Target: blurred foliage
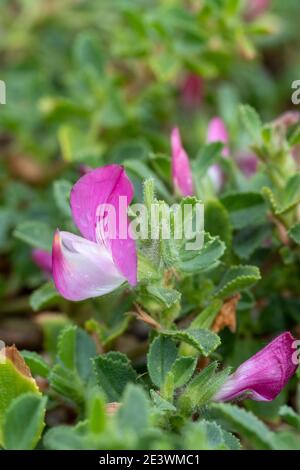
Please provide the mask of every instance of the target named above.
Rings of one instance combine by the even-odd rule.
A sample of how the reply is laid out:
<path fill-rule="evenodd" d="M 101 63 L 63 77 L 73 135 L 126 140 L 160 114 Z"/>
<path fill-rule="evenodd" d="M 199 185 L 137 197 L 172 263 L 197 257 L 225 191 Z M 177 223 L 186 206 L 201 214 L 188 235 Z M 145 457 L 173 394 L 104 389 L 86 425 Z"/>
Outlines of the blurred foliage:
<path fill-rule="evenodd" d="M 245 401 L 243 408 L 230 404 L 211 404 L 211 399 L 228 375 L 227 367 L 219 370 L 214 360 L 235 368 L 277 334 L 288 329 L 299 336 L 300 302 L 300 224 L 299 116 L 281 115 L 291 109 L 291 83 L 300 76 L 298 56 L 300 5 L 298 0 L 274 0 L 266 11 L 250 21 L 245 0 L 59 0 L 0 0 L 0 77 L 7 85 L 7 105 L 0 105 L 0 338 L 19 347 L 34 378 L 29 384 L 9 362 L 9 375 L 27 386 L 11 390 L 4 405 L 0 400 L 0 443 L 3 448 L 92 449 L 228 449 L 248 448 L 269 449 L 299 449 L 299 385 L 295 377 L 274 402 L 268 404 Z M 196 196 L 205 202 L 205 246 L 191 259 L 174 240 L 161 241 L 160 251 L 155 244 L 139 245 L 139 284 L 133 293 L 125 287 L 107 296 L 73 304 L 59 297 L 51 281 L 34 264 L 30 255 L 33 247 L 50 250 L 55 227 L 75 231 L 69 208 L 69 192 L 84 166 L 97 167 L 111 162 L 122 163 L 135 187 L 135 202 L 147 197 L 147 183 L 154 180 L 154 198 L 169 206 L 176 201 L 171 182 L 169 134 L 173 125 L 179 125 L 192 164 Z M 214 114 L 223 117 L 229 132 L 230 159 L 221 158 L 222 145 L 207 145 L 207 124 Z M 221 306 L 236 294 L 241 296 L 236 308 L 236 330 L 210 331 Z M 219 164 L 225 176 L 225 184 L 219 194 L 208 175 L 209 166 Z M 257 156 L 258 169 L 250 179 L 241 169 L 241 160 L 250 153 Z M 199 78 L 199 90 L 187 101 L 183 90 L 190 73 Z M 0 365 L 0 387 L 9 382 Z M 30 427 L 23 434 L 30 414 Z M 18 434 L 14 424 L 18 416 Z"/>

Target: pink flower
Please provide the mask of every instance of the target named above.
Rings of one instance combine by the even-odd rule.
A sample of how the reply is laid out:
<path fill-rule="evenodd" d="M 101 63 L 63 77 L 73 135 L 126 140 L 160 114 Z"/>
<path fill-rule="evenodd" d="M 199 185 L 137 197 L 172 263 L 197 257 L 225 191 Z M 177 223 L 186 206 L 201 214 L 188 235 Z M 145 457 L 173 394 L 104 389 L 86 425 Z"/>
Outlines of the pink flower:
<path fill-rule="evenodd" d="M 41 249 L 36 248 L 32 250 L 32 258 L 36 265 L 47 275 L 52 273 L 52 257 L 51 253 Z"/>
<path fill-rule="evenodd" d="M 271 1 L 272 0 L 248 0 L 247 11 L 247 17 L 249 20 L 253 20 L 257 17 L 259 16 L 267 10 L 270 5 Z"/>
<path fill-rule="evenodd" d="M 171 133 L 172 162 L 172 172 L 173 184 L 176 192 L 183 196 L 190 196 L 194 195 L 192 174 L 189 161 L 189 158 L 182 145 L 181 140 L 180 133 L 178 128 L 174 128 Z"/>
<path fill-rule="evenodd" d="M 82 176 L 73 187 L 70 200 L 73 220 L 83 237 L 78 236 L 68 232 L 61 232 L 57 230 L 54 237 L 52 253 L 53 277 L 57 289 L 64 298 L 77 301 L 106 294 L 116 289 L 127 280 L 133 287 L 137 282 L 137 259 L 135 241 L 130 237 L 127 213 L 127 209 L 133 197 L 133 187 L 122 166 L 114 164 L 95 169 Z M 99 209 L 107 206 L 114 208 L 115 218 L 115 233 L 113 234 L 108 222 L 106 210 L 100 214 Z M 125 204 L 125 220 L 121 218 L 121 211 Z"/>
<path fill-rule="evenodd" d="M 185 77 L 182 83 L 181 88 L 181 99 L 184 106 L 188 109 L 194 109 L 200 107 L 202 102 L 203 92 L 203 82 L 202 78 L 197 75 L 193 73 L 188 73 Z"/>
<path fill-rule="evenodd" d="M 227 130 L 224 123 L 222 119 L 218 117 L 215 117 L 210 120 L 208 127 L 207 136 L 207 143 L 220 142 L 224 144 L 222 152 L 223 157 L 227 158 L 229 155 L 229 148 L 227 147 L 228 141 L 228 135 Z M 225 179 L 224 174 L 221 168 L 218 164 L 214 164 L 209 168 L 208 173 L 211 179 L 216 190 L 218 191 L 222 188 Z"/>
<path fill-rule="evenodd" d="M 249 153 L 244 153 L 246 154 L 241 154 L 237 155 L 236 160 L 238 166 L 246 178 L 250 178 L 255 174 L 256 174 L 257 169 L 258 161 L 257 157 L 253 154 Z"/>
<path fill-rule="evenodd" d="M 298 365 L 293 360 L 293 355 L 295 351 L 293 344 L 295 340 L 289 332 L 285 332 L 276 338 L 264 348 L 241 365 L 227 380 L 213 399 L 219 401 L 228 401 L 240 397 L 249 398 L 258 401 L 270 401 L 276 398 L 286 384 L 296 371 Z"/>

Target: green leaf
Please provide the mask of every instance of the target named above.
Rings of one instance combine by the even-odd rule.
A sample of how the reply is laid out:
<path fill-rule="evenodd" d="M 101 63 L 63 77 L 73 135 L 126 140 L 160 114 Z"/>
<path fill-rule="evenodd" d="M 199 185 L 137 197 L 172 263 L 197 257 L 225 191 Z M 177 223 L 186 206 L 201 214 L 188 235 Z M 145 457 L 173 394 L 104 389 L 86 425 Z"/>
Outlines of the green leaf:
<path fill-rule="evenodd" d="M 262 123 L 258 114 L 251 106 L 247 105 L 242 105 L 240 108 L 241 117 L 243 122 L 250 137 L 253 142 L 254 143 L 259 144 L 261 141 L 261 139 Z"/>
<path fill-rule="evenodd" d="M 158 193 L 167 201 L 171 201 L 171 195 L 162 182 L 156 175 L 152 170 L 150 170 L 146 164 L 139 160 L 133 159 L 129 159 L 122 162 L 126 169 L 134 175 L 138 176 L 142 181 L 146 179 L 153 179 L 155 182 L 155 187 Z"/>
<path fill-rule="evenodd" d="M 88 424 L 90 432 L 96 435 L 100 434 L 105 431 L 106 421 L 106 415 L 105 402 L 103 397 L 98 390 L 93 389 L 91 396 L 88 399 Z"/>
<path fill-rule="evenodd" d="M 54 390 L 72 400 L 76 403 L 81 406 L 84 400 L 86 392 L 86 386 L 93 374 L 92 360 L 96 355 L 96 345 L 85 331 L 73 325 L 65 328 L 60 334 L 58 342 L 58 350 L 57 361 L 50 373 L 49 380 L 51 385 Z"/>
<path fill-rule="evenodd" d="M 137 375 L 126 356 L 120 353 L 111 352 L 97 357 L 93 361 L 94 369 L 97 381 L 98 384 L 105 394 L 108 401 L 120 401 L 126 385 L 131 382 L 136 382 L 137 379 Z"/>
<path fill-rule="evenodd" d="M 149 411 L 150 411 L 148 398 L 147 398 L 146 394 L 142 388 L 136 385 L 128 384 L 125 390 L 124 396 L 122 401 L 122 405 L 117 414 L 117 422 L 119 427 L 122 431 L 130 431 L 136 435 L 137 437 L 146 430 L 149 425 Z"/>
<path fill-rule="evenodd" d="M 283 420 L 292 426 L 299 431 L 300 431 L 300 415 L 295 412 L 292 408 L 286 405 L 284 405 L 280 408 L 279 412 L 279 416 L 281 416 Z"/>
<path fill-rule="evenodd" d="M 19 224 L 16 228 L 13 233 L 14 237 L 15 237 L 32 246 L 33 247 L 39 248 L 50 252 L 52 247 L 52 243 L 54 231 L 45 223 L 40 221 L 26 221 Z"/>
<path fill-rule="evenodd" d="M 224 206 L 220 201 L 216 200 L 210 200 L 205 202 L 205 230 L 212 236 L 217 236 L 229 247 L 231 242 L 232 236 L 232 229 L 228 212 Z"/>
<path fill-rule="evenodd" d="M 212 410 L 214 416 L 228 424 L 233 431 L 241 433 L 241 435 L 257 449 L 270 449 L 274 448 L 272 441 L 273 434 L 264 423 L 257 418 L 252 412 L 243 409 L 231 404 L 220 403 L 210 405 L 210 410 Z"/>
<path fill-rule="evenodd" d="M 40 396 L 40 393 L 35 380 L 31 377 L 23 359 L 14 346 L 11 349 L 12 353 L 9 357 L 1 358 L 0 365 L 0 445 L 3 443 L 2 430 L 3 423 L 6 411 L 13 400 L 17 397 L 28 392 L 32 392 Z"/>
<path fill-rule="evenodd" d="M 189 381 L 193 374 L 195 370 L 197 363 L 197 357 L 183 356 L 185 357 L 180 357 L 176 359 L 172 366 L 170 371 L 173 375 L 174 379 L 174 387 L 177 388 L 181 387 Z"/>
<path fill-rule="evenodd" d="M 220 344 L 220 340 L 219 336 L 207 329 L 189 329 L 185 330 L 161 330 L 160 333 L 165 336 L 172 338 L 174 340 L 181 341 L 186 343 L 198 350 L 202 355 L 207 356 L 211 354 Z"/>
<path fill-rule="evenodd" d="M 196 158 L 192 165 L 193 165 L 193 171 L 197 173 L 197 177 L 201 178 L 205 176 L 210 166 L 216 163 L 216 159 L 221 155 L 222 147 L 223 147 L 222 143 L 218 142 L 214 142 L 205 145 L 197 154 Z"/>
<path fill-rule="evenodd" d="M 203 247 L 199 250 L 187 250 L 184 243 L 180 246 L 172 240 L 163 240 L 162 246 L 162 250 L 167 266 L 172 266 L 185 273 L 197 273 L 215 267 L 215 266 L 224 253 L 225 249 L 225 244 L 217 237 L 211 237 L 206 233 Z"/>
<path fill-rule="evenodd" d="M 56 304 L 60 297 L 51 280 L 37 289 L 31 294 L 30 299 L 30 306 L 34 311 L 38 311 L 48 306 Z"/>
<path fill-rule="evenodd" d="M 262 226 L 247 227 L 241 230 L 235 235 L 233 243 L 233 247 L 235 252 L 240 258 L 247 259 L 254 253 L 256 249 L 260 248 L 262 246 L 262 242 L 266 240 L 270 236 L 272 232 L 271 226 L 267 225 L 260 225 Z"/>
<path fill-rule="evenodd" d="M 60 180 L 56 180 L 53 184 L 53 194 L 55 202 L 58 208 L 64 216 L 72 218 L 71 217 L 71 212 L 69 199 L 72 186 L 71 182 L 62 179 Z"/>
<path fill-rule="evenodd" d="M 227 369 L 217 372 L 218 363 L 213 362 L 196 376 L 193 379 L 187 386 L 179 400 L 179 408 L 181 408 L 185 414 L 190 414 L 200 407 L 206 404 L 211 400 L 228 377 L 230 371 Z"/>
<path fill-rule="evenodd" d="M 167 375 L 176 359 L 177 355 L 177 349 L 175 343 L 170 339 L 160 335 L 154 339 L 150 346 L 149 351 L 147 358 L 147 365 L 149 374 L 153 384 L 160 388 L 164 383 Z"/>
<path fill-rule="evenodd" d="M 45 416 L 45 409 L 47 398 L 33 393 L 26 393 L 14 399 L 11 403 L 4 416 L 3 432 L 4 448 L 11 450 L 29 450 L 34 449 L 40 438 L 45 424 L 44 420 Z"/>
<path fill-rule="evenodd" d="M 258 268 L 254 266 L 247 266 L 239 265 L 237 266 L 231 266 L 225 273 L 221 281 L 214 294 L 214 297 L 222 298 L 226 298 L 234 295 L 252 286 L 261 279 L 260 272 Z"/>
<path fill-rule="evenodd" d="M 187 424 L 184 430 L 184 436 L 185 440 L 184 447 L 185 449 L 198 450 L 239 450 L 241 446 L 237 438 L 230 433 L 221 428 L 217 423 L 204 420 L 201 421 Z"/>
<path fill-rule="evenodd" d="M 30 369 L 33 376 L 40 376 L 46 379 L 50 371 L 50 367 L 49 366 L 43 358 L 37 353 L 33 351 L 22 350 L 21 354 L 26 363 Z"/>
<path fill-rule="evenodd" d="M 292 238 L 295 243 L 300 244 L 300 223 L 298 223 L 291 227 L 291 228 L 288 233 L 291 238 Z"/>
<path fill-rule="evenodd" d="M 150 390 L 150 395 L 154 405 L 160 412 L 174 412 L 176 411 L 176 407 L 171 403 L 167 400 L 163 398 L 162 397 L 160 394 L 153 390 Z"/>
<path fill-rule="evenodd" d="M 45 435 L 44 444 L 47 449 L 54 450 L 91 450 L 96 448 L 91 445 L 88 440 L 86 436 L 79 433 L 75 427 L 67 426 L 58 426 L 49 430 Z"/>
<path fill-rule="evenodd" d="M 153 285 L 148 285 L 146 288 L 147 293 L 151 295 L 150 296 L 161 304 L 163 308 L 167 309 L 172 307 L 175 304 L 180 301 L 181 297 L 181 293 L 174 289 L 171 289 L 160 287 Z"/>
<path fill-rule="evenodd" d="M 198 315 L 197 315 L 191 323 L 190 326 L 191 329 L 210 329 L 217 315 L 220 311 L 223 304 L 223 302 L 219 299 L 215 299 Z"/>
<path fill-rule="evenodd" d="M 296 173 L 289 178 L 284 188 L 280 194 L 275 195 L 273 191 L 268 187 L 262 187 L 262 193 L 268 202 L 271 208 L 276 215 L 282 215 L 288 212 L 296 207 L 300 202 L 300 173 Z"/>
<path fill-rule="evenodd" d="M 241 229 L 248 226 L 258 225 L 265 222 L 266 218 L 267 205 L 261 194 L 253 192 L 233 192 L 220 199 L 222 203 L 228 211 L 231 223 L 235 229 Z"/>

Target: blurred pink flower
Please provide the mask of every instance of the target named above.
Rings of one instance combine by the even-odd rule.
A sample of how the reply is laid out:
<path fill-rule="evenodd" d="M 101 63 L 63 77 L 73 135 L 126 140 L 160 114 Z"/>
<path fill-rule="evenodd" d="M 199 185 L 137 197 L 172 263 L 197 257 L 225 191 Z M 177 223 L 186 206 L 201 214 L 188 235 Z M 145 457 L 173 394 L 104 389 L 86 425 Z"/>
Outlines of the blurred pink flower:
<path fill-rule="evenodd" d="M 36 248 L 32 250 L 32 258 L 34 262 L 44 273 L 48 275 L 52 273 L 52 257 L 51 252 L 46 251 L 38 248 Z"/>
<path fill-rule="evenodd" d="M 246 178 L 250 178 L 256 174 L 258 162 L 256 155 L 249 153 L 241 153 L 236 156 L 236 161 L 238 166 Z"/>
<path fill-rule="evenodd" d="M 271 0 L 248 0 L 247 8 L 247 12 L 246 15 L 249 20 L 253 20 L 260 15 L 266 11 L 269 7 L 271 3 Z"/>
<path fill-rule="evenodd" d="M 193 73 L 188 73 L 185 77 L 182 83 L 181 88 L 181 99 L 184 106 L 188 109 L 192 109 L 199 108 L 202 102 L 203 96 L 203 87 L 204 83 L 202 78 L 197 75 Z"/>
<path fill-rule="evenodd" d="M 227 130 L 224 123 L 222 119 L 218 117 L 213 117 L 208 125 L 207 138 L 207 143 L 220 142 L 224 144 L 222 152 L 223 157 L 227 158 L 229 155 L 229 149 L 227 145 L 229 139 Z M 225 179 L 224 174 L 219 164 L 214 164 L 209 168 L 208 173 L 211 179 L 216 190 L 219 191 L 222 187 L 224 183 Z"/>
<path fill-rule="evenodd" d="M 73 187 L 70 200 L 73 219 L 83 237 L 67 232 L 56 231 L 53 242 L 52 256 L 53 278 L 57 289 L 63 297 L 70 300 L 77 301 L 106 294 L 116 289 L 127 280 L 133 287 L 137 282 L 137 258 L 135 241 L 130 237 L 128 219 L 126 214 L 125 229 L 120 219 L 120 207 L 125 197 L 126 209 L 132 200 L 134 192 L 133 187 L 124 170 L 120 165 L 113 164 L 92 170 L 81 177 Z M 116 229 L 115 236 L 111 236 L 111 232 L 106 230 L 107 219 L 104 214 L 99 216 L 99 208 L 108 205 L 113 206 L 116 216 Z"/>
<path fill-rule="evenodd" d="M 295 351 L 293 344 L 295 340 L 289 332 L 284 332 L 265 347 L 249 359 L 240 365 L 238 369 L 228 378 L 214 398 L 215 401 L 227 401 L 235 399 L 239 397 L 252 399 L 258 401 L 269 401 L 274 400 L 297 370 L 298 364 L 294 363 L 293 358 Z"/>
<path fill-rule="evenodd" d="M 180 133 L 178 128 L 174 128 L 171 133 L 172 164 L 172 173 L 173 183 L 175 191 L 182 196 L 190 196 L 194 195 L 192 174 L 190 165 L 189 158 L 182 145 L 181 140 Z"/>

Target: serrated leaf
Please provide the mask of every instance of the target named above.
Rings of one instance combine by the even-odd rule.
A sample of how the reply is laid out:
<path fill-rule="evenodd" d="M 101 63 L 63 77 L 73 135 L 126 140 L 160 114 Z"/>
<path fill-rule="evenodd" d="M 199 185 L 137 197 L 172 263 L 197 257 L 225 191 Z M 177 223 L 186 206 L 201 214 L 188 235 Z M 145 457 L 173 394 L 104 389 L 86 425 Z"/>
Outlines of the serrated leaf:
<path fill-rule="evenodd" d="M 225 273 L 221 281 L 214 294 L 214 297 L 221 298 L 227 298 L 232 296 L 252 286 L 261 279 L 260 272 L 258 268 L 254 266 L 247 266 L 239 265 L 237 266 L 231 266 Z"/>
<path fill-rule="evenodd" d="M 172 366 L 170 371 L 173 375 L 174 379 L 174 388 L 178 388 L 183 386 L 189 381 L 193 374 L 195 370 L 197 362 L 197 358 L 195 357 L 184 356 L 176 359 Z"/>
<path fill-rule="evenodd" d="M 210 405 L 210 409 L 213 411 L 213 415 L 225 422 L 229 425 L 232 430 L 241 433 L 241 435 L 257 449 L 273 449 L 272 440 L 273 434 L 264 423 L 257 418 L 252 412 L 243 409 L 231 404 L 220 403 Z"/>
<path fill-rule="evenodd" d="M 244 124 L 251 139 L 254 143 L 259 144 L 261 140 L 262 123 L 260 118 L 258 114 L 255 110 L 255 109 L 248 105 L 242 105 L 240 108 L 240 112 L 243 123 Z"/>
<path fill-rule="evenodd" d="M 202 355 L 207 356 L 211 354 L 220 344 L 220 340 L 219 336 L 207 329 L 188 329 L 186 330 L 161 330 L 160 333 L 171 338 L 175 340 L 184 342 L 192 346 L 199 351 Z"/>
<path fill-rule="evenodd" d="M 236 438 L 230 433 L 221 428 L 216 422 L 202 420 L 195 423 L 189 423 L 185 428 L 184 437 L 185 435 L 185 449 L 198 450 L 240 450 L 240 444 L 237 438 Z"/>
<path fill-rule="evenodd" d="M 187 386 L 184 392 L 179 399 L 179 406 L 184 412 L 189 414 L 196 410 L 200 407 L 210 402 L 228 377 L 230 370 L 228 369 L 224 369 L 217 373 L 217 363 L 213 362 L 192 379 L 192 380 Z"/>
<path fill-rule="evenodd" d="M 29 450 L 34 449 L 40 438 L 45 424 L 44 420 L 46 409 L 45 409 L 47 398 L 33 393 L 26 393 L 14 399 L 11 403 L 4 416 L 3 432 L 4 448 L 11 450 Z"/>
<path fill-rule="evenodd" d="M 280 194 L 275 195 L 273 191 L 268 187 L 262 187 L 262 193 L 268 202 L 273 212 L 277 215 L 282 215 L 288 212 L 296 207 L 300 202 L 300 173 L 296 173 L 289 178 L 284 188 Z"/>
<path fill-rule="evenodd" d="M 96 355 L 96 345 L 85 331 L 73 325 L 65 327 L 59 336 L 58 347 L 57 362 L 50 372 L 49 379 L 52 388 L 59 393 L 69 398 L 79 405 L 83 403 L 86 391 L 86 385 L 93 375 L 92 360 Z"/>
<path fill-rule="evenodd" d="M 47 282 L 33 292 L 30 297 L 30 305 L 33 310 L 36 311 L 40 310 L 48 306 L 55 304 L 60 297 L 57 291 L 54 286 L 53 282 Z"/>
<path fill-rule="evenodd" d="M 174 412 L 176 411 L 176 407 L 171 403 L 167 400 L 165 399 L 158 393 L 154 390 L 150 390 L 150 395 L 153 402 L 153 403 L 158 410 L 162 412 Z"/>
<path fill-rule="evenodd" d="M 217 237 L 212 237 L 208 234 L 205 234 L 203 247 L 199 250 L 187 250 L 185 242 L 184 241 L 180 247 L 174 240 L 163 240 L 162 247 L 164 258 L 167 265 L 174 267 L 183 272 L 188 274 L 204 271 L 208 269 L 213 268 L 224 253 L 225 249 L 225 244 Z"/>
<path fill-rule="evenodd" d="M 149 374 L 153 384 L 159 388 L 163 385 L 167 375 L 176 359 L 177 355 L 177 349 L 175 344 L 172 340 L 161 335 L 160 335 L 154 339 L 150 346 L 149 351 L 147 358 L 147 365 Z"/>
<path fill-rule="evenodd" d="M 44 378 L 46 378 L 48 375 L 50 371 L 50 367 L 49 366 L 43 358 L 37 353 L 33 351 L 22 350 L 21 353 L 22 356 L 29 368 L 30 368 L 32 375 L 36 376 L 40 376 Z"/>
<path fill-rule="evenodd" d="M 109 353 L 108 354 L 97 356 L 93 361 L 95 375 L 98 384 L 105 394 L 108 401 L 120 401 L 121 398 L 127 384 L 131 382 L 135 383 L 137 379 L 137 375 L 126 356 L 120 353 L 115 354 Z"/>
<path fill-rule="evenodd" d="M 53 236 L 54 232 L 46 223 L 39 221 L 26 221 L 19 224 L 16 228 L 13 233 L 14 237 L 15 237 L 34 247 L 42 249 L 47 251 L 51 251 Z"/>
<path fill-rule="evenodd" d="M 300 223 L 298 223 L 293 226 L 293 228 L 292 226 L 288 233 L 291 238 L 292 238 L 295 243 L 300 244 Z"/>
<path fill-rule="evenodd" d="M 161 303 L 164 308 L 170 308 L 179 301 L 180 301 L 181 297 L 181 293 L 174 289 L 170 289 L 161 287 L 159 287 L 152 285 L 150 285 L 146 287 L 147 294 L 148 293 L 157 301 Z"/>
<path fill-rule="evenodd" d="M 299 431 L 300 431 L 300 415 L 295 412 L 292 408 L 286 405 L 284 405 L 280 408 L 279 412 L 279 416 L 286 422 L 292 426 Z"/>

